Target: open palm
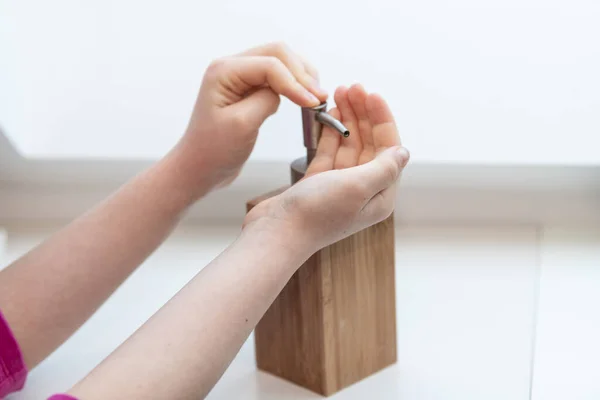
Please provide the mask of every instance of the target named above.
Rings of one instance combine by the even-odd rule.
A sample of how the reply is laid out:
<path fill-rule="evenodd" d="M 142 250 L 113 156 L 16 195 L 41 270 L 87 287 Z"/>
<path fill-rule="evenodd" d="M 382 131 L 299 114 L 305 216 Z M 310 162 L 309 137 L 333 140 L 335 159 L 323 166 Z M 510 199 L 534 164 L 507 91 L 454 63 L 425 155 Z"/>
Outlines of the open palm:
<path fill-rule="evenodd" d="M 324 126 L 316 154 L 306 172 L 306 177 L 322 172 L 335 169 L 342 169 L 364 164 L 374 159 L 378 153 L 390 147 L 400 145 L 400 140 L 397 128 L 392 114 L 386 102 L 379 94 L 368 94 L 360 84 L 356 84 L 348 88 L 340 87 L 336 90 L 334 98 L 337 107 L 328 112 L 335 118 L 340 120 L 350 131 L 350 136 L 342 139 L 339 134 L 330 127 Z"/>

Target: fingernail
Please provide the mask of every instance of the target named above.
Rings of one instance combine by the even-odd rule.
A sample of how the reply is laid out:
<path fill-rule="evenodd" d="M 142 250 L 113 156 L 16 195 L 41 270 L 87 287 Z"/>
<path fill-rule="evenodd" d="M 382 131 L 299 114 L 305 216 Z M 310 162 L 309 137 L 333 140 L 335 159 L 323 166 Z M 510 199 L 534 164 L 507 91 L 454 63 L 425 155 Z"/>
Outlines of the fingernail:
<path fill-rule="evenodd" d="M 320 104 L 320 100 L 314 95 L 310 92 L 308 90 L 304 89 L 304 95 L 305 99 L 311 103 L 315 104 L 315 106 Z"/>
<path fill-rule="evenodd" d="M 324 89 L 320 87 L 314 89 L 317 90 L 319 96 L 325 100 L 329 97 L 328 92 Z"/>
<path fill-rule="evenodd" d="M 409 160 L 410 159 L 410 155 L 407 149 L 403 147 L 399 147 L 396 151 L 396 154 L 399 156 L 400 160 L 400 164 L 402 168 L 405 167 Z"/>
<path fill-rule="evenodd" d="M 326 99 L 328 96 L 328 92 L 320 86 L 318 81 L 315 80 L 312 86 L 313 90 L 318 93 L 316 94 L 319 96 Z"/>
<path fill-rule="evenodd" d="M 308 85 L 313 93 L 317 95 L 320 98 L 324 98 L 325 100 L 328 96 L 328 95 L 327 91 L 320 86 L 319 80 L 309 75 L 308 80 Z"/>

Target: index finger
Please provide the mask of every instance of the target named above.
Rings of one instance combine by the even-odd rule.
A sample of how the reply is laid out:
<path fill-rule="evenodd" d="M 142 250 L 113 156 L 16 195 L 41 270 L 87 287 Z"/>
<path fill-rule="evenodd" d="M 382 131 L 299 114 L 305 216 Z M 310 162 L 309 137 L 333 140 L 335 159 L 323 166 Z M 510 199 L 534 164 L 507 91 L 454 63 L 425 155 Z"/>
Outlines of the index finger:
<path fill-rule="evenodd" d="M 262 87 L 267 84 L 275 93 L 283 95 L 295 103 L 303 107 L 312 107 L 316 106 L 320 103 L 319 99 L 310 92 L 297 81 L 288 68 L 278 59 L 274 57 L 250 56 L 243 57 L 234 57 L 226 60 L 222 66 L 224 79 L 221 83 L 222 85 L 231 86 L 227 89 L 233 89 L 240 90 L 239 95 L 243 95 L 253 88 Z"/>
<path fill-rule="evenodd" d="M 327 92 L 318 85 L 318 75 L 316 69 L 301 57 L 290 49 L 286 44 L 279 42 L 275 42 L 250 49 L 240 54 L 242 56 L 259 56 L 276 57 L 287 67 L 298 82 L 318 98 L 322 102 L 326 100 L 328 96 Z"/>

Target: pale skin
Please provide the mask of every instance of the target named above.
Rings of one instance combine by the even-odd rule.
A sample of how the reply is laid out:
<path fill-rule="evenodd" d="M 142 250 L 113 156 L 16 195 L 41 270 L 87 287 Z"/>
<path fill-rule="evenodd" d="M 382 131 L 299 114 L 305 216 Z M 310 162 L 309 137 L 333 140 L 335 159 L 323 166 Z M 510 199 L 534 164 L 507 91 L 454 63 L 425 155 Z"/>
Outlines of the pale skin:
<path fill-rule="evenodd" d="M 379 95 L 369 94 L 358 84 L 349 89 L 339 88 L 333 96 L 338 107 L 330 112 L 350 129 L 350 138 L 342 140 L 338 134 L 326 128 L 306 178 L 283 193 L 260 204 L 247 215 L 239 238 L 199 273 L 160 310 L 92 372 L 68 392 L 81 399 L 171 399 L 197 399 L 205 396 L 218 380 L 263 314 L 297 268 L 315 251 L 386 218 L 393 211 L 397 181 L 409 155 L 401 146 L 394 119 L 385 101 Z M 232 182 L 251 153 L 261 124 L 277 110 L 281 94 L 301 106 L 316 106 L 328 96 L 318 85 L 315 69 L 284 45 L 271 44 L 214 62 L 206 72 L 187 131 L 177 146 L 155 165 L 132 180 L 104 202 L 0 272 L 0 307 L 14 332 L 29 368 L 34 367 L 72 334 L 158 245 L 165 239 L 190 205 L 212 190 Z"/>

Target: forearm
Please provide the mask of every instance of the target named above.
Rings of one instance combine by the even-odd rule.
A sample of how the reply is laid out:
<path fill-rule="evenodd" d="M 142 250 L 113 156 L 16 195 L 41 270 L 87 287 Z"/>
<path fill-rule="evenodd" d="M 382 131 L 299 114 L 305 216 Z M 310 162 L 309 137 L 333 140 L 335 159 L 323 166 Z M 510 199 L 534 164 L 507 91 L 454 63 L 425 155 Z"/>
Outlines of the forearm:
<path fill-rule="evenodd" d="M 107 200 L 54 235 L 42 244 L 0 272 L 0 307 L 11 326 L 22 349 L 26 363 L 31 369 L 70 336 L 165 238 L 198 193 L 191 193 L 191 186 L 178 153 L 173 152 L 164 159 L 126 184 Z"/>
<path fill-rule="evenodd" d="M 223 373 L 259 320 L 296 269 L 305 261 L 309 254 L 283 245 L 277 237 L 259 229 L 247 228 L 236 242 L 206 267 L 138 331 L 69 393 L 86 400 L 110 398 L 196 399 L 205 396 Z"/>

